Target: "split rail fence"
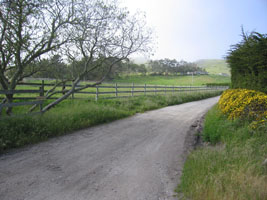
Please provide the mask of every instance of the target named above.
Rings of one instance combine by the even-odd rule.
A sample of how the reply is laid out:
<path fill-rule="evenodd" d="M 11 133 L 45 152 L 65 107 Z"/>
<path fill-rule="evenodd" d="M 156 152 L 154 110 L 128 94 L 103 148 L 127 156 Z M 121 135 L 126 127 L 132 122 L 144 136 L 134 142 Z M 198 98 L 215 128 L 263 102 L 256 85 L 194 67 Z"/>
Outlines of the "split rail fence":
<path fill-rule="evenodd" d="M 131 85 L 120 85 L 116 83 L 114 84 L 105 84 L 87 88 L 83 90 L 79 91 L 75 91 L 69 98 L 76 99 L 94 99 L 97 101 L 100 99 L 123 98 L 138 96 L 143 95 L 161 95 L 181 93 L 197 92 L 218 91 L 223 91 L 229 87 L 223 86 L 216 86 L 212 87 L 202 86 L 170 86 L 148 85 L 147 84 L 141 85 L 136 85 L 132 83 Z M 6 103 L 4 102 L 0 103 L 0 115 L 3 108 L 8 107 L 12 107 L 30 105 L 39 105 L 41 113 L 44 101 L 48 99 L 57 99 L 57 95 L 61 95 L 67 92 L 70 87 L 72 87 L 72 84 L 65 84 L 57 86 L 57 94 L 49 98 L 45 98 L 45 93 L 55 85 L 50 83 L 46 84 L 42 80 L 42 83 L 18 83 L 18 90 L 0 90 L 0 100 L 5 98 L 5 94 L 10 94 L 14 95 L 14 103 Z M 84 85 L 78 85 L 77 88 L 78 88 Z M 39 89 L 32 89 L 37 87 Z"/>

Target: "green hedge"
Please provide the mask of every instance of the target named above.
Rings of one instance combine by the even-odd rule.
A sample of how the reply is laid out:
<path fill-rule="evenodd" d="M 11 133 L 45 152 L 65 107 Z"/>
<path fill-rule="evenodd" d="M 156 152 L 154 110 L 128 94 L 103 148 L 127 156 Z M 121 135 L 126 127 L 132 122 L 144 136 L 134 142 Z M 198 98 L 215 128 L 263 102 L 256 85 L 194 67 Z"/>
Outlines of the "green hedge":
<path fill-rule="evenodd" d="M 255 32 L 250 33 L 252 34 L 246 35 L 243 30 L 243 40 L 239 43 L 233 46 L 232 47 L 227 57 L 227 61 L 231 69 L 231 79 L 233 88 L 244 88 L 258 90 L 267 93 L 267 38 L 267 34 L 262 34 Z"/>
<path fill-rule="evenodd" d="M 231 83 L 207 83 L 205 84 L 207 87 L 218 86 L 226 86 L 230 87 L 231 85 Z"/>

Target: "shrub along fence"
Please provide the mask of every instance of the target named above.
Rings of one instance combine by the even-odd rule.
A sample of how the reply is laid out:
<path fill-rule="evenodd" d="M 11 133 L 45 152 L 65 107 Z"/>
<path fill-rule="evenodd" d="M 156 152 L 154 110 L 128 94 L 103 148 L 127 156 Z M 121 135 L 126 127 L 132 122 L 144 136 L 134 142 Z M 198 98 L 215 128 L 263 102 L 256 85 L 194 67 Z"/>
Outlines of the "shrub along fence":
<path fill-rule="evenodd" d="M 267 93 L 267 58 L 266 60 L 267 52 L 267 34 L 262 34 L 254 32 L 247 36 L 243 31 L 243 40 L 239 43 L 231 47 L 227 57 L 227 61 L 231 69 L 231 80 L 233 88 L 242 88 L 256 90 L 261 91 Z"/>
<path fill-rule="evenodd" d="M 144 95 L 161 95 L 190 92 L 199 92 L 218 91 L 222 91 L 228 88 L 227 86 L 170 86 L 148 85 L 136 85 L 133 83 L 130 85 L 119 85 L 117 83 L 113 84 L 106 84 L 90 87 L 83 90 L 74 92 L 69 98 L 76 99 L 95 99 L 96 101 L 99 99 L 124 98 L 137 96 Z M 55 85 L 50 83 L 46 84 L 42 80 L 42 83 L 20 83 L 17 90 L 0 90 L 0 99 L 4 99 L 6 94 L 14 94 L 14 103 L 8 103 L 2 102 L 0 105 L 0 115 L 4 107 L 11 107 L 33 105 L 39 105 L 40 109 L 40 113 L 42 109 L 45 100 L 53 99 L 57 99 L 57 95 L 63 94 L 67 92 L 69 87 L 72 87 L 72 84 L 62 84 L 57 86 L 57 92 L 54 96 L 46 97 L 45 94 L 52 87 Z M 76 87 L 80 87 L 84 85 L 79 85 Z M 34 87 L 38 87 L 38 89 L 33 89 Z"/>

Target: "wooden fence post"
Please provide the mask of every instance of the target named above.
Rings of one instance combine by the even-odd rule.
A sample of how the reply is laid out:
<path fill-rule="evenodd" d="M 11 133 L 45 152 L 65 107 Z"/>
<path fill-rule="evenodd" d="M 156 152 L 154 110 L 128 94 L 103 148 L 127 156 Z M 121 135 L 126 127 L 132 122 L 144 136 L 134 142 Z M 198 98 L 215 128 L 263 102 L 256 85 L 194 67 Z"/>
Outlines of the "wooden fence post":
<path fill-rule="evenodd" d="M 118 97 L 118 90 L 117 83 L 115 83 L 115 96 Z"/>
<path fill-rule="evenodd" d="M 96 86 L 96 92 L 95 101 L 98 101 L 98 97 L 99 93 L 98 86 Z"/>
<path fill-rule="evenodd" d="M 74 99 L 74 90 L 72 94 L 72 99 Z M 72 88 L 74 85 L 74 81 L 72 81 Z M 75 88 L 74 89 L 75 91 Z"/>
<path fill-rule="evenodd" d="M 134 83 L 132 83 L 131 95 L 133 98 L 134 94 Z"/>
<path fill-rule="evenodd" d="M 144 94 L 146 97 L 146 83 L 144 86 Z"/>
<path fill-rule="evenodd" d="M 40 96 L 44 96 L 44 80 L 42 80 L 42 83 L 40 89 L 39 87 L 40 91 Z"/>
<path fill-rule="evenodd" d="M 65 92 L 64 91 L 66 87 L 65 84 L 65 82 L 63 82 L 62 89 L 62 93 L 64 96 Z"/>
<path fill-rule="evenodd" d="M 165 86 L 165 96 L 166 94 L 167 86 Z"/>
<path fill-rule="evenodd" d="M 2 114 L 2 105 L 0 103 L 0 118 Z"/>
<path fill-rule="evenodd" d="M 192 93 L 191 92 L 191 84 L 189 87 L 188 94 Z"/>
<path fill-rule="evenodd" d="M 40 89 L 40 98 L 41 100 L 43 96 L 44 97 L 43 87 L 42 89 L 42 87 L 38 88 Z M 39 104 L 40 112 L 41 112 L 43 108 L 42 104 Z"/>
<path fill-rule="evenodd" d="M 174 86 L 173 84 L 172 93 L 174 96 Z"/>
<path fill-rule="evenodd" d="M 40 92 L 39 97 L 40 95 L 40 99 L 43 99 L 44 95 L 44 80 L 42 80 L 41 87 L 39 87 Z M 43 103 L 41 103 L 40 105 L 39 103 L 40 112 L 42 112 L 43 107 Z"/>
<path fill-rule="evenodd" d="M 155 96 L 157 91 L 157 86 L 155 84 L 155 91 L 154 89 Z"/>

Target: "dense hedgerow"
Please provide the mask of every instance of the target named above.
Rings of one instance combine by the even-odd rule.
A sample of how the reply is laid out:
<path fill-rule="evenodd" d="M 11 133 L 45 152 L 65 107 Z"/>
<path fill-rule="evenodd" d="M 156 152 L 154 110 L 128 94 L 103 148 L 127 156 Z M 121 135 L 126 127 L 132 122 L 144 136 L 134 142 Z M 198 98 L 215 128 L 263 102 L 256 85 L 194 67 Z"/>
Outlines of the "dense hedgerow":
<path fill-rule="evenodd" d="M 239 43 L 235 45 L 231 48 L 227 57 L 227 62 L 231 70 L 231 80 L 233 88 L 243 88 L 252 89 L 260 91 L 267 93 L 267 50 L 267 34 L 262 34 L 255 32 L 251 33 L 250 35 L 246 35 L 243 30 L 243 40 Z"/>
<path fill-rule="evenodd" d="M 225 86 L 229 87 L 232 85 L 229 83 L 207 83 L 205 84 L 207 87 L 220 86 Z"/>

